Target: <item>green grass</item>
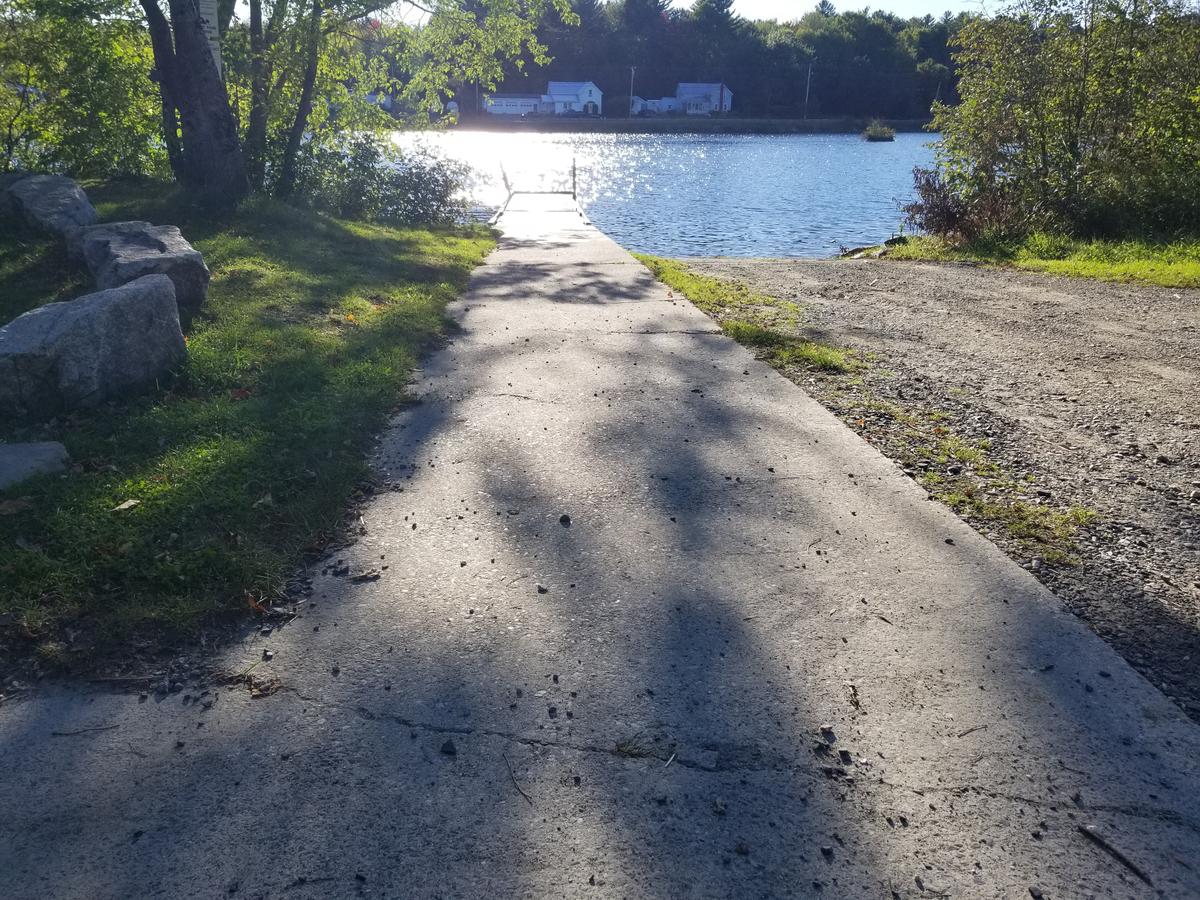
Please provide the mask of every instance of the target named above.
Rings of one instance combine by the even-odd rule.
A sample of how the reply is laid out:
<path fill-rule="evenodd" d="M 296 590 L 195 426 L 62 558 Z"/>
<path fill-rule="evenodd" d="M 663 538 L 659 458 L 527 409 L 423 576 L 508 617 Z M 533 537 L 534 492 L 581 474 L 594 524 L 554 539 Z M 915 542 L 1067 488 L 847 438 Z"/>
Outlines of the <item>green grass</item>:
<path fill-rule="evenodd" d="M 1177 288 L 1200 287 L 1200 240 L 1185 240 L 1170 242 L 1080 240 L 1058 235 L 1036 233 L 1020 242 L 979 241 L 963 245 L 954 245 L 934 237 L 917 237 L 889 249 L 888 258 L 904 260 L 971 261 L 1060 275 L 1123 282 L 1141 283 Z"/>
<path fill-rule="evenodd" d="M 697 307 L 708 314 L 715 316 L 732 310 L 743 310 L 756 307 L 770 307 L 777 303 L 774 299 L 754 292 L 742 284 L 695 274 L 688 270 L 684 264 L 673 260 L 644 254 L 633 254 L 637 259 L 645 265 L 657 279 L 682 294 Z"/>
<path fill-rule="evenodd" d="M 364 450 L 402 394 L 420 353 L 444 330 L 444 309 L 494 242 L 486 230 L 402 230 L 345 222 L 269 202 L 255 202 L 223 220 L 210 220 L 180 204 L 170 187 L 153 184 L 89 185 L 103 221 L 134 218 L 179 224 L 214 272 L 207 307 L 188 334 L 189 360 L 170 385 L 150 397 L 43 425 L 0 427 L 0 440 L 59 439 L 66 444 L 76 465 L 71 475 L 32 480 L 0 496 L 0 622 L 49 648 L 67 625 L 87 633 L 94 648 L 113 647 L 130 633 L 174 638 L 213 616 L 246 610 L 275 595 L 305 549 L 316 549 L 336 531 L 340 515 L 366 473 Z M 25 235 L 0 235 L 0 292 L 10 311 L 73 293 L 77 277 L 44 263 L 59 251 Z"/>
<path fill-rule="evenodd" d="M 69 268 L 63 244 L 46 240 L 41 236 L 8 220 L 0 224 L 0 326 L 32 308 L 51 302 L 70 299 L 90 290 L 85 273 Z"/>
<path fill-rule="evenodd" d="M 743 345 L 759 350 L 762 357 L 777 367 L 799 367 L 846 373 L 858 365 L 849 351 L 806 339 L 794 333 L 799 327 L 802 311 L 798 305 L 755 293 L 742 284 L 694 274 L 679 262 L 647 255 L 635 254 L 657 279 L 682 295 L 718 322 L 725 333 Z"/>
<path fill-rule="evenodd" d="M 1060 510 L 1015 498 L 985 499 L 973 484 L 961 484 L 949 489 L 942 489 L 926 480 L 926 484 L 938 499 L 959 514 L 969 518 L 974 518 L 1005 529 L 1019 544 L 1026 555 L 1039 557 L 1052 564 L 1073 564 L 1077 562 L 1073 554 L 1075 537 L 1078 529 L 1094 521 L 1096 513 L 1089 509 L 1074 507 Z"/>

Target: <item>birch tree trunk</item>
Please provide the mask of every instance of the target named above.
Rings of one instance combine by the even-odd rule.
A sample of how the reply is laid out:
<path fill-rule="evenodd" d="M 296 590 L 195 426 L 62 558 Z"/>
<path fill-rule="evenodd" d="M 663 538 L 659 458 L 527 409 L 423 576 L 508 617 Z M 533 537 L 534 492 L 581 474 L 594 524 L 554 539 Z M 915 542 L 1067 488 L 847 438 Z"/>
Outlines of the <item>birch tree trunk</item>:
<path fill-rule="evenodd" d="M 244 160 L 229 100 L 203 29 L 197 5 L 189 0 L 169 0 L 170 22 L 154 0 L 140 0 L 148 21 L 157 76 L 164 103 L 163 118 L 165 136 L 177 179 L 196 192 L 199 200 L 208 206 L 233 206 L 247 195 L 249 187 Z M 178 117 L 178 154 L 173 151 L 171 130 L 177 111 Z"/>

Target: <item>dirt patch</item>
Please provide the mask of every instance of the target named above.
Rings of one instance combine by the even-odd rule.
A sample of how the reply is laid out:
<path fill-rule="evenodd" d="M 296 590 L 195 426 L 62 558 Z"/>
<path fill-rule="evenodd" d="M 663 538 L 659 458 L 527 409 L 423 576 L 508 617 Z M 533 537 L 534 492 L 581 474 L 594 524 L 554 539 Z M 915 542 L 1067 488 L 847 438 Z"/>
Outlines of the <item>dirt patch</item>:
<path fill-rule="evenodd" d="M 1150 680 L 1200 722 L 1200 362 L 1200 292 L 1072 280 L 965 266 L 879 261 L 710 260 L 685 260 L 695 273 L 734 281 L 804 311 L 797 325 L 786 313 L 773 320 L 770 305 L 754 311 L 761 322 L 798 331 L 805 338 L 853 348 L 868 365 L 848 374 L 784 367 L 783 371 L 1034 574 Z"/>

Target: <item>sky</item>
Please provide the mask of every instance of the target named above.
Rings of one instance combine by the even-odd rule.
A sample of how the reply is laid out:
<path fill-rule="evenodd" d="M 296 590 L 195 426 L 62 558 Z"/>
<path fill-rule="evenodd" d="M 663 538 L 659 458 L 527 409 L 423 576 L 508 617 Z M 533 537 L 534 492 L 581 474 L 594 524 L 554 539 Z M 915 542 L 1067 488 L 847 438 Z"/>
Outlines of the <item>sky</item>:
<path fill-rule="evenodd" d="M 930 14 L 939 18 L 944 11 L 958 12 L 964 10 L 977 11 L 981 8 L 980 0 L 879 0 L 872 2 L 865 0 L 832 0 L 839 11 L 856 10 L 866 7 L 887 11 L 905 18 Z M 734 0 L 734 11 L 745 19 L 777 19 L 781 21 L 791 21 L 799 18 L 816 6 L 816 0 Z M 690 0 L 675 0 L 675 6 L 691 6 Z"/>

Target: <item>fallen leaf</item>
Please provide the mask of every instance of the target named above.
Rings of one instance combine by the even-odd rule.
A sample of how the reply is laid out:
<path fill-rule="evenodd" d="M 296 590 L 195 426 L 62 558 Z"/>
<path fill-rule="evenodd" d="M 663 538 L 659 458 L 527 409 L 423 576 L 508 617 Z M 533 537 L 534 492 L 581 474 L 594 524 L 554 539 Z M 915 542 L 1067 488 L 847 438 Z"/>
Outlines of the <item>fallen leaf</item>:
<path fill-rule="evenodd" d="M 259 600 L 250 593 L 246 593 L 245 598 L 250 608 L 264 615 L 268 613 L 269 611 Z"/>
<path fill-rule="evenodd" d="M 140 505 L 141 501 L 136 499 L 131 499 L 125 501 L 114 507 L 112 511 L 126 511 Z"/>

